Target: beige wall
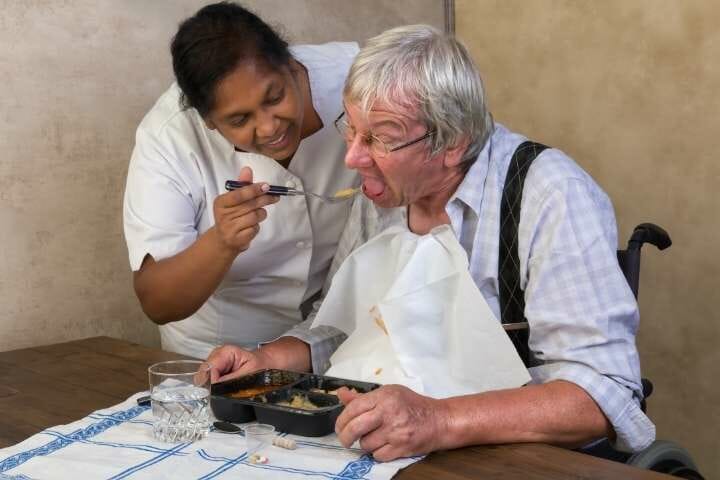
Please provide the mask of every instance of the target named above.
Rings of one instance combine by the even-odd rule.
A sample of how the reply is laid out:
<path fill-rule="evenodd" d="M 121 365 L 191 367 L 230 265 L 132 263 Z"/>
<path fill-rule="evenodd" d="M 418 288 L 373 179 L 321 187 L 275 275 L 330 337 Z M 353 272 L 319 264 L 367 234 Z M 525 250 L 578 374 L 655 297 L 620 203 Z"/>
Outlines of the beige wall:
<path fill-rule="evenodd" d="M 209 2 L 194 0 L 75 0 L 71 2 L 0 0 L 0 226 L 0 351 L 97 335 L 106 335 L 157 345 L 157 330 L 143 315 L 134 296 L 122 232 L 121 200 L 135 129 L 145 112 L 172 81 L 168 45 L 179 21 Z M 365 1 L 361 3 L 350 0 L 257 0 L 246 3 L 269 21 L 283 24 L 291 42 L 317 42 L 333 40 L 361 40 L 395 25 L 422 21 L 443 26 L 442 0 Z"/>
<path fill-rule="evenodd" d="M 649 220 L 667 228 L 675 245 L 661 254 L 651 246 L 644 250 L 640 294 L 642 318 L 639 344 L 644 375 L 653 380 L 657 389 L 649 401 L 649 411 L 658 426 L 659 437 L 678 441 L 692 452 L 709 478 L 720 477 L 720 367 L 720 323 L 719 314 L 720 256 L 716 254 L 720 237 L 720 196 L 716 193 L 720 182 L 720 162 L 716 153 L 720 126 L 720 3 L 710 1 L 640 0 L 572 1 L 550 0 L 510 0 L 488 1 L 456 0 L 456 32 L 468 44 L 483 73 L 495 119 L 535 139 L 564 149 L 595 177 L 614 200 L 623 245 L 635 224 Z"/>

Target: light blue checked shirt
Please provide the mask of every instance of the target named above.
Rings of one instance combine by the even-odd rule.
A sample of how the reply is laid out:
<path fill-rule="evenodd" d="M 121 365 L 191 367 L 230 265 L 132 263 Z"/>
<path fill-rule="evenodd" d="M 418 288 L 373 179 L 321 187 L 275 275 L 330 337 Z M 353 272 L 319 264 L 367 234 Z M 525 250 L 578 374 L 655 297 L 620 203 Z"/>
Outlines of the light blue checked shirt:
<path fill-rule="evenodd" d="M 521 266 L 521 285 L 525 293 L 525 314 L 530 326 L 529 344 L 537 359 L 545 363 L 529 370 L 534 384 L 563 379 L 575 383 L 591 395 L 614 427 L 617 437 L 615 448 L 635 452 L 646 447 L 655 439 L 655 427 L 638 405 L 642 394 L 639 360 L 634 340 L 639 321 L 637 304 L 616 260 L 617 234 L 614 213 L 610 200 L 590 176 L 558 149 L 548 149 L 539 155 L 527 174 L 522 199 L 519 227 L 519 255 Z M 500 203 L 508 164 L 515 150 L 526 138 L 497 125 L 493 134 L 446 207 L 454 232 L 469 256 L 470 274 L 495 314 L 499 319 L 498 260 Z M 406 208 L 379 209 L 363 196 L 356 199 L 336 253 L 325 288 L 344 259 L 356 248 L 391 225 L 407 225 Z M 308 328 L 314 317 L 312 313 L 307 320 L 286 334 L 300 339 L 310 344 L 314 371 L 323 373 L 329 366 L 329 358 L 346 336 L 332 327 Z"/>

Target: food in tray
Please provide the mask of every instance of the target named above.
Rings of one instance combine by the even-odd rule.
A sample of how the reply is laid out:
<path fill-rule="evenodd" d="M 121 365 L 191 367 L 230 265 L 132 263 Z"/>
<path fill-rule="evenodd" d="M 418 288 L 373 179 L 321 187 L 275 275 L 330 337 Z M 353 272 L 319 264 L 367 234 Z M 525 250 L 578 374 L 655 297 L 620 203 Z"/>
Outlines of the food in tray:
<path fill-rule="evenodd" d="M 341 386 L 333 390 L 328 389 L 316 388 L 311 388 L 310 391 L 316 393 L 321 393 L 328 394 L 336 396 L 339 394 L 337 393 L 340 388 L 346 388 L 352 392 L 358 393 L 362 393 L 364 392 L 359 392 L 355 387 L 345 386 Z"/>
<path fill-rule="evenodd" d="M 293 394 L 289 401 L 280 401 L 275 403 L 275 405 L 284 406 L 305 410 L 316 410 L 321 408 L 310 401 L 305 395 L 299 394 Z"/>
<path fill-rule="evenodd" d="M 258 385 L 239 390 L 235 392 L 228 394 L 230 397 L 237 398 L 248 398 L 265 393 L 275 390 L 282 387 L 282 385 Z"/>

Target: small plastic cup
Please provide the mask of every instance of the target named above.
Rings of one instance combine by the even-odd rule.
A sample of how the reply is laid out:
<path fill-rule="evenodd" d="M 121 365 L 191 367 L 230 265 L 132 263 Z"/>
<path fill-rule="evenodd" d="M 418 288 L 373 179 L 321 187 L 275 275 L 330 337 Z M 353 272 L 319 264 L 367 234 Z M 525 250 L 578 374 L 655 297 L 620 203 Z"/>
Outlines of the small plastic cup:
<path fill-rule="evenodd" d="M 274 426 L 266 424 L 252 424 L 244 427 L 245 436 L 247 448 L 247 455 L 259 454 L 262 450 L 271 445 L 275 435 L 275 430 Z"/>

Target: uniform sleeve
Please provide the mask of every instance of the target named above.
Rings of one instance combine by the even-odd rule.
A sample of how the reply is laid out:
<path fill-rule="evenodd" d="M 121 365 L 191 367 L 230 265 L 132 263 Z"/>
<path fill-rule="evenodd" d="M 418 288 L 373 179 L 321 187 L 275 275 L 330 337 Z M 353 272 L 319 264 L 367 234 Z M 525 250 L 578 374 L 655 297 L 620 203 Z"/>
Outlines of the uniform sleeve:
<path fill-rule="evenodd" d="M 188 172 L 183 172 L 169 139 L 162 140 L 146 131 L 140 126 L 136 136 L 136 144 L 129 167 L 123 207 L 124 229 L 132 271 L 138 271 L 147 253 L 157 260 L 173 256 L 189 247 L 198 237 L 196 222 L 201 206 L 202 196 L 191 190 Z"/>
<path fill-rule="evenodd" d="M 639 320 L 637 304 L 617 263 L 615 220 L 609 200 L 578 179 L 569 179 L 556 188 L 546 190 L 541 198 L 529 199 L 526 219 L 521 219 L 520 249 L 525 251 L 527 277 L 525 314 L 530 326 L 530 348 L 544 364 L 530 369 L 534 384 L 563 379 L 580 386 L 593 398 L 613 426 L 616 433 L 616 448 L 626 451 L 638 451 L 648 446 L 655 438 L 655 427 L 638 405 L 642 394 L 638 353 L 634 342 Z"/>

